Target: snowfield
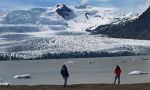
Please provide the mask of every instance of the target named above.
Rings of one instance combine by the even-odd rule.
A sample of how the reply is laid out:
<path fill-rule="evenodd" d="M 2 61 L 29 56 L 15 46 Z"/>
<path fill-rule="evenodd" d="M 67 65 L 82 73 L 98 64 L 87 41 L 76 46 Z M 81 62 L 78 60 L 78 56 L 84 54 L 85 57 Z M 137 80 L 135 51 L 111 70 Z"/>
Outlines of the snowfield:
<path fill-rule="evenodd" d="M 57 9 L 63 8 L 63 5 L 58 6 L 45 8 L 35 8 L 27 10 L 10 10 L 5 13 L 1 11 L 0 16 L 0 48 L 1 54 L 0 52 L 1 59 L 9 59 L 10 55 L 14 59 L 18 58 L 21 59 L 25 59 L 48 58 L 58 58 L 64 56 L 60 54 L 70 54 L 67 56 L 75 55 L 75 57 L 80 57 L 80 55 L 87 57 L 94 56 L 93 54 L 97 54 L 95 56 L 104 56 L 99 54 L 105 53 L 110 54 L 123 53 L 125 53 L 120 55 L 144 55 L 150 53 L 150 41 L 142 40 L 115 39 L 107 37 L 103 37 L 103 35 L 90 35 L 85 30 L 89 28 L 95 28 L 100 25 L 111 23 L 122 23 L 127 20 L 132 20 L 138 17 L 138 14 L 129 12 L 128 13 L 114 8 L 100 8 L 86 5 L 88 6 L 69 7 L 70 11 L 65 11 L 58 14 Z M 67 14 L 71 12 L 74 14 Z M 64 19 L 68 17 L 70 19 Z M 74 16 L 68 16 L 72 15 Z"/>

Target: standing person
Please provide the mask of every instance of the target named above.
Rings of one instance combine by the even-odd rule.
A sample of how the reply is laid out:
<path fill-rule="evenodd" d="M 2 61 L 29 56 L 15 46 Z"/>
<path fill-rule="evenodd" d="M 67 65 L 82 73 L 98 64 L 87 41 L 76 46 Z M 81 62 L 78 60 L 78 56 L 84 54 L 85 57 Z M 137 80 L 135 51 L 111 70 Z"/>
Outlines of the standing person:
<path fill-rule="evenodd" d="M 68 69 L 67 69 L 66 65 L 63 65 L 61 69 L 61 74 L 64 80 L 64 87 L 68 86 L 67 85 L 67 80 L 69 77 Z"/>
<path fill-rule="evenodd" d="M 117 65 L 114 72 L 116 76 L 115 77 L 114 83 L 115 85 L 117 80 L 118 80 L 118 84 L 120 84 L 120 81 L 121 69 L 119 66 L 120 65 Z"/>

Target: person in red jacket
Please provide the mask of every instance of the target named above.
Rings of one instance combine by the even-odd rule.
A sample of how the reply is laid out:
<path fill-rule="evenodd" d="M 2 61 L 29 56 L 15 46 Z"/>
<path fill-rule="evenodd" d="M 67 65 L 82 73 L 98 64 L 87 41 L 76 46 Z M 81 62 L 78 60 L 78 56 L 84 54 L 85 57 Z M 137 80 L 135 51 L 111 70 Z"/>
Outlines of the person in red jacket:
<path fill-rule="evenodd" d="M 114 72 L 116 76 L 115 77 L 114 83 L 115 85 L 117 80 L 118 80 L 118 84 L 120 84 L 120 81 L 121 69 L 119 66 L 120 65 L 117 65 Z"/>

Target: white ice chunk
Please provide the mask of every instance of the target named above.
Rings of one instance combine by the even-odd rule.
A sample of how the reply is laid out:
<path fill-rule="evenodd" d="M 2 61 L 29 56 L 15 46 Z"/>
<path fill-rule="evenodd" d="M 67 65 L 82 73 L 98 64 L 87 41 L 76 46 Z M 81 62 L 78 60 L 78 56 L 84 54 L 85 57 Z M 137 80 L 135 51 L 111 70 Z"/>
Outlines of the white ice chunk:
<path fill-rule="evenodd" d="M 69 64 L 71 64 L 76 63 L 72 61 L 68 61 L 64 63 Z"/>
<path fill-rule="evenodd" d="M 87 63 L 89 64 L 100 64 L 97 62 L 91 61 L 89 62 Z"/>
<path fill-rule="evenodd" d="M 147 72 L 139 71 L 131 71 L 131 72 L 127 74 L 132 75 L 137 75 L 148 74 Z"/>
<path fill-rule="evenodd" d="M 9 83 L 0 83 L 0 85 L 5 85 L 3 86 L 7 85 L 6 86 L 11 84 Z"/>
<path fill-rule="evenodd" d="M 14 78 L 17 79 L 27 79 L 31 78 L 31 74 L 25 74 L 23 75 L 15 75 Z"/>

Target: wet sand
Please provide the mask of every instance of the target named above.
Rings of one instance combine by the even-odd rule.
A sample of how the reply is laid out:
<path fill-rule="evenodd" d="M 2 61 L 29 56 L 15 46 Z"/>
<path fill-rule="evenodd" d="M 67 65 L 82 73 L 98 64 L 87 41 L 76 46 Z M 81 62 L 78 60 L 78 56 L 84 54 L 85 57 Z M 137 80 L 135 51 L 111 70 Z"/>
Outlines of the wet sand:
<path fill-rule="evenodd" d="M 60 74 L 60 70 L 63 63 L 70 61 L 66 64 L 68 68 L 70 75 L 68 84 L 86 84 L 91 83 L 89 84 L 96 83 L 103 83 L 112 84 L 114 80 L 114 69 L 116 65 L 120 65 L 121 69 L 122 69 L 121 80 L 121 84 L 125 84 L 142 83 L 146 83 L 150 82 L 150 60 L 150 56 L 129 56 L 127 57 L 114 57 L 94 58 L 86 58 L 66 59 L 56 59 L 46 60 L 42 60 L 36 61 L 38 60 L 26 61 L 1 61 L 0 64 L 0 77 L 3 81 L 1 82 L 7 82 L 13 85 L 35 85 L 46 84 L 57 85 L 61 85 L 63 84 L 63 80 Z M 31 74 L 32 78 L 28 79 L 15 79 L 12 77 L 19 74 Z M 128 75 L 128 73 L 137 70 L 148 72 L 149 74 L 141 75 Z"/>

